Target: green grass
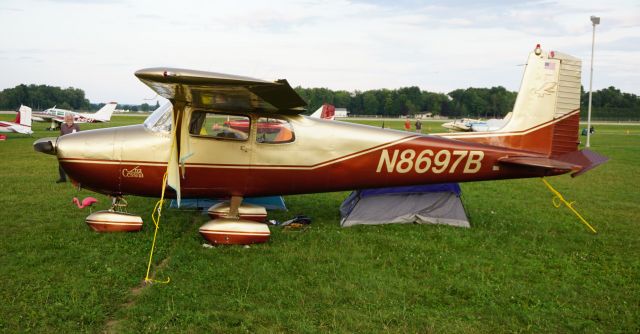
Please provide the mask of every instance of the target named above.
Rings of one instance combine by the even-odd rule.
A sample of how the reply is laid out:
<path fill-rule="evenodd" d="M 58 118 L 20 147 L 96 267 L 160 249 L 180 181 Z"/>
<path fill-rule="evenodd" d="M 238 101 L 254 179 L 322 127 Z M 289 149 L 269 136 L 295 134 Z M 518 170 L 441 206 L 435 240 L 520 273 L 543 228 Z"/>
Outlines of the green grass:
<path fill-rule="evenodd" d="M 172 278 L 168 285 L 157 284 L 140 288 L 153 235 L 150 212 L 156 199 L 130 197 L 130 210 L 141 214 L 145 220 L 143 232 L 126 234 L 96 234 L 83 223 L 88 211 L 76 209 L 70 198 L 92 196 L 99 198 L 98 210 L 108 207 L 106 197 L 56 183 L 58 165 L 54 157 L 34 152 L 31 145 L 36 138 L 50 136 L 43 123 L 36 123 L 34 137 L 12 134 L 1 144 L 0 197 L 3 208 L 0 220 L 0 332 L 163 332 L 414 332 L 636 332 L 640 331 L 640 247 L 639 236 L 640 127 L 598 126 L 591 148 L 612 159 L 606 164 L 578 178 L 556 177 L 549 181 L 568 198 L 600 233 L 591 235 L 566 208 L 553 208 L 550 194 L 539 179 L 469 183 L 462 185 L 464 202 L 472 223 L 472 229 L 422 225 L 369 226 L 340 229 L 338 206 L 348 193 L 332 193 L 285 197 L 290 212 L 271 213 L 269 217 L 282 220 L 302 212 L 314 218 L 311 228 L 304 232 L 286 232 L 274 227 L 270 243 L 250 246 L 205 248 L 197 230 L 207 219 L 198 213 L 164 209 L 155 260 L 160 265 L 156 278 Z M 107 125 L 82 125 L 82 129 L 142 122 L 139 117 L 117 117 Z M 439 131 L 437 123 L 427 123 L 424 132 Z M 402 122 L 386 122 L 385 127 L 402 128 Z M 0 115 L 0 119 L 12 119 L 12 115 Z"/>

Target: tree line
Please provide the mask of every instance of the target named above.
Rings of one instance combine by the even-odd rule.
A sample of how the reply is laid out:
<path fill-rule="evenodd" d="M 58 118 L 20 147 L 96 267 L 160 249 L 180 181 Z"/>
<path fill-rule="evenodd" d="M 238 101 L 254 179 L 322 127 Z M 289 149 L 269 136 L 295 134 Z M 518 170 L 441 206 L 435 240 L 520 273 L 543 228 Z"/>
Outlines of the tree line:
<path fill-rule="evenodd" d="M 346 108 L 352 116 L 365 115 L 386 117 L 413 116 L 426 113 L 457 118 L 467 117 L 474 118 L 501 118 L 512 110 L 517 94 L 502 87 L 456 89 L 446 94 L 424 91 L 417 86 L 394 89 L 381 89 L 351 92 L 342 90 L 333 90 L 326 88 L 309 88 L 295 87 L 296 92 L 308 103 L 309 112 L 312 112 L 325 103 L 330 103 L 339 108 Z M 28 105 L 36 110 L 40 110 L 56 106 L 63 109 L 96 111 L 105 103 L 90 103 L 82 89 L 70 87 L 66 88 L 44 85 L 21 85 L 0 91 L 0 110 L 16 110 L 22 104 Z M 640 119 L 640 97 L 634 94 L 622 92 L 613 86 L 593 92 L 592 117 L 602 119 Z M 160 105 L 157 101 L 155 106 L 144 103 L 140 105 L 118 105 L 119 109 L 135 111 L 152 111 Z M 582 89 L 581 104 L 582 117 L 586 117 L 588 105 L 588 93 Z"/>
<path fill-rule="evenodd" d="M 406 87 L 392 90 L 384 89 L 351 92 L 339 90 L 335 91 L 325 88 L 308 88 L 296 87 L 295 89 L 308 103 L 310 112 L 314 111 L 324 103 L 330 103 L 339 108 L 347 108 L 350 114 L 355 116 L 364 115 L 387 117 L 412 116 L 419 114 L 429 113 L 454 118 L 502 118 L 513 109 L 517 93 L 500 86 L 488 88 L 476 88 L 456 89 L 446 94 L 424 91 L 416 87 Z M 592 104 L 592 118 L 607 119 L 636 120 L 640 119 L 640 97 L 634 94 L 622 92 L 614 87 L 593 91 Z M 588 93 L 582 89 L 581 104 L 581 117 L 586 118 L 588 103 Z"/>
<path fill-rule="evenodd" d="M 0 110 L 17 110 L 21 104 L 27 105 L 35 110 L 44 110 L 55 106 L 62 109 L 96 111 L 103 107 L 106 103 L 91 103 L 85 96 L 85 92 L 81 89 L 72 87 L 64 88 L 54 86 L 30 84 L 32 85 L 19 84 L 20 85 L 0 91 Z M 119 109 L 135 111 L 142 111 L 146 112 L 155 110 L 159 106 L 159 102 L 156 102 L 155 106 L 145 103 L 139 105 L 123 104 L 118 105 Z"/>
<path fill-rule="evenodd" d="M 501 117 L 511 111 L 516 96 L 516 92 L 511 92 L 502 87 L 457 89 L 447 94 L 424 91 L 417 87 L 413 86 L 396 89 L 382 89 L 350 92 L 344 91 L 335 91 L 325 88 L 308 88 L 296 87 L 295 90 L 308 102 L 310 111 L 315 110 L 324 103 L 330 103 L 339 108 L 347 108 L 351 115 L 369 115 L 393 117 L 404 116 L 410 116 L 427 113 L 451 117 L 475 117 L 479 118 L 496 117 Z"/>
<path fill-rule="evenodd" d="M 610 87 L 592 92 L 592 118 L 600 119 L 625 120 L 636 120 L 640 119 L 640 97 L 634 94 L 622 92 L 611 85 Z M 588 105 L 589 93 L 582 88 L 581 105 L 581 117 L 586 120 L 588 109 Z"/>
<path fill-rule="evenodd" d="M 85 92 L 81 89 L 71 87 L 65 88 L 43 85 L 34 85 L 36 84 L 26 85 L 22 84 L 12 88 L 3 89 L 0 93 L 0 110 L 17 110 L 21 104 L 27 105 L 37 110 L 47 109 L 56 106 L 59 108 L 74 110 L 86 110 L 90 109 L 91 104 L 85 96 Z"/>

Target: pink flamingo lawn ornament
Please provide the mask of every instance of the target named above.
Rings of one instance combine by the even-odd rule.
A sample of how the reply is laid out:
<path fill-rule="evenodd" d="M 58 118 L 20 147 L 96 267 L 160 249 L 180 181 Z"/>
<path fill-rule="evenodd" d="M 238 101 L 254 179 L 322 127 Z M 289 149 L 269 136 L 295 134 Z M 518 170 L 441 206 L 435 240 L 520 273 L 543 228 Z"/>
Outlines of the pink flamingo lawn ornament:
<path fill-rule="evenodd" d="M 73 203 L 75 203 L 78 207 L 79 209 L 83 209 L 83 208 L 92 206 L 93 204 L 98 202 L 97 198 L 89 197 L 84 198 L 81 202 L 77 199 L 79 198 L 74 197 L 73 199 Z"/>

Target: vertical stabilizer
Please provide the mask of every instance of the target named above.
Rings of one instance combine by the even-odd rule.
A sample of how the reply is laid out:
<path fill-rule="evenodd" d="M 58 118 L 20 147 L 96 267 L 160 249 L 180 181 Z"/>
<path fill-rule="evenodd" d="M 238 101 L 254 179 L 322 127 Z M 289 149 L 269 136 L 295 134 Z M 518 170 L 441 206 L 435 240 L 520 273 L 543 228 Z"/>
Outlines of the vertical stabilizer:
<path fill-rule="evenodd" d="M 310 117 L 324 119 L 330 120 L 334 120 L 335 116 L 335 108 L 332 104 L 325 103 L 312 114 L 311 113 Z"/>
<path fill-rule="evenodd" d="M 455 134 L 441 134 L 446 137 L 469 141 L 478 142 L 536 152 L 551 156 L 556 156 L 577 150 L 579 142 L 578 138 L 581 84 L 581 60 L 569 55 L 553 51 L 545 52 L 538 47 L 529 54 L 522 81 L 510 119 L 503 127 L 495 131 Z"/>
<path fill-rule="evenodd" d="M 29 107 L 22 105 L 21 105 L 19 109 L 18 115 L 16 119 L 16 123 L 17 123 L 24 126 L 31 127 L 31 121 L 32 123 L 31 117 L 32 109 Z"/>
<path fill-rule="evenodd" d="M 112 115 L 116 108 L 117 104 L 116 102 L 110 102 L 104 106 L 93 115 L 93 118 L 98 121 L 106 122 L 110 121 L 110 119 Z"/>

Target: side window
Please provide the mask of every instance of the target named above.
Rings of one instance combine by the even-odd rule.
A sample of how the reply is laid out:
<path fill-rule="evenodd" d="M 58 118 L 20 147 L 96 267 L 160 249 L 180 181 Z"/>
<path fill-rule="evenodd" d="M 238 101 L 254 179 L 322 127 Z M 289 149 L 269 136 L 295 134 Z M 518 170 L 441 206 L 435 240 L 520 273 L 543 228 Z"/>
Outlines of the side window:
<path fill-rule="evenodd" d="M 295 135 L 291 124 L 287 121 L 279 119 L 262 117 L 257 120 L 257 142 L 262 143 L 272 143 L 272 144 L 293 142 L 295 139 Z"/>
<path fill-rule="evenodd" d="M 250 132 L 250 118 L 245 116 L 218 113 L 201 111 L 194 111 L 190 120 L 189 129 L 190 134 L 198 136 L 222 139 L 241 140 L 247 140 Z"/>

